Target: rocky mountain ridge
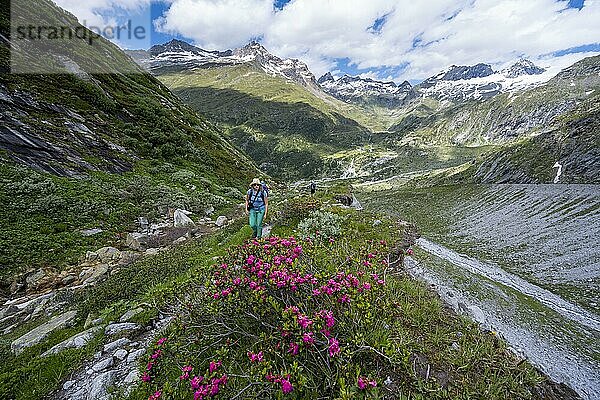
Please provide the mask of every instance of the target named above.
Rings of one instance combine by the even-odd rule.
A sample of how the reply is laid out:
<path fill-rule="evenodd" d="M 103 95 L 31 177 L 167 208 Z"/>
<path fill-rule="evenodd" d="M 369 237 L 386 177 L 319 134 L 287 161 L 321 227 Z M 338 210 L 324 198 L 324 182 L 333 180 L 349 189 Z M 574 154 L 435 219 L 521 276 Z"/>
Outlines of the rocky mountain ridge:
<path fill-rule="evenodd" d="M 296 59 L 282 59 L 272 54 L 260 44 L 256 42 L 252 42 L 245 46 L 234 50 L 220 51 L 208 51 L 179 40 L 175 39 L 165 44 L 154 46 L 146 52 L 135 51 L 127 53 L 144 67 L 155 73 L 174 70 L 191 70 L 199 68 L 221 67 L 248 64 L 257 68 L 272 76 L 280 76 L 313 90 L 318 90 L 318 85 L 315 77 L 306 64 Z"/>
<path fill-rule="evenodd" d="M 494 71 L 490 65 L 481 63 L 474 66 L 452 66 L 436 75 L 427 79 L 415 87 L 415 91 L 422 97 L 435 99 L 439 101 L 456 102 L 471 100 L 482 100 L 493 97 L 501 93 L 516 92 L 539 86 L 548 81 L 553 76 L 552 72 L 545 73 L 545 69 L 538 67 L 529 60 L 521 59 L 509 67 L 499 71 Z"/>
<path fill-rule="evenodd" d="M 390 108 L 400 108 L 416 98 L 430 98 L 440 101 L 460 102 L 461 101 L 486 99 L 501 93 L 523 90 L 538 86 L 552 77 L 548 74 L 542 75 L 546 70 L 537 66 L 527 59 L 521 59 L 509 67 L 499 71 L 494 71 L 490 65 L 481 63 L 471 66 L 458 66 L 454 65 L 427 79 L 414 87 L 407 81 L 399 85 L 393 82 L 382 82 L 368 78 L 354 77 L 345 75 L 336 80 L 330 72 L 322 76 L 318 81 L 324 91 L 337 98 L 350 103 L 366 104 L 373 103 Z"/>
<path fill-rule="evenodd" d="M 408 80 L 399 85 L 394 82 L 382 82 L 369 78 L 355 77 L 348 75 L 344 75 L 336 80 L 330 72 L 321 77 L 317 82 L 325 92 L 345 102 L 367 105 L 373 104 L 387 108 L 399 108 L 417 96 Z"/>
<path fill-rule="evenodd" d="M 501 93 L 518 91 L 538 86 L 550 79 L 553 75 L 544 69 L 525 59 L 520 59 L 509 67 L 495 72 L 489 64 L 480 63 L 472 66 L 452 66 L 429 78 L 414 87 L 407 80 L 399 84 L 355 76 L 345 75 L 336 79 L 330 72 L 317 80 L 306 64 L 296 59 L 282 59 L 272 54 L 258 42 L 252 42 L 245 46 L 234 50 L 218 51 L 205 50 L 180 40 L 175 39 L 167 43 L 154 46 L 146 52 L 140 51 L 128 51 L 129 55 L 150 71 L 158 74 L 174 70 L 192 70 L 196 68 L 214 68 L 244 64 L 250 64 L 272 76 L 279 76 L 299 84 L 318 94 L 322 91 L 347 103 L 363 105 L 375 105 L 390 109 L 400 108 L 418 97 L 454 102 L 486 99 Z"/>

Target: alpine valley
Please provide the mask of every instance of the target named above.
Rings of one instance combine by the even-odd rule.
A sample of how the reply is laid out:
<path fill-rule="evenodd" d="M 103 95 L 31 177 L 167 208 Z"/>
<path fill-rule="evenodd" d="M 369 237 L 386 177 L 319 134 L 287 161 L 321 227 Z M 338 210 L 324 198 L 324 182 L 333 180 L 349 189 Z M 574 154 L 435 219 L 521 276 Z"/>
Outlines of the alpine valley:
<path fill-rule="evenodd" d="M 71 38 L 54 49 L 32 48 L 11 36 L 11 24 L 26 23 L 24 15 L 48 27 L 63 26 L 89 33 L 75 16 L 48 0 L 0 0 L 0 371 L 0 400 L 206 399 L 210 398 L 249 399 L 462 399 L 593 400 L 600 394 L 600 56 L 587 57 L 564 69 L 520 58 L 504 69 L 489 64 L 453 65 L 422 81 L 393 82 L 329 72 L 317 78 L 302 60 L 280 58 L 255 41 L 236 49 L 204 49 L 177 39 L 145 49 L 126 51 L 100 36 L 92 47 L 84 38 Z M 255 177 L 267 182 L 269 193 L 264 227 L 251 231 L 247 214 L 255 223 L 263 211 L 252 209 L 249 184 Z M 19 59 L 31 73 L 13 73 Z"/>
<path fill-rule="evenodd" d="M 583 183 L 599 183 L 598 115 L 600 57 L 589 57 L 562 71 L 552 68 L 544 69 L 523 58 L 502 71 L 494 71 L 490 65 L 452 66 L 414 86 L 406 81 L 399 84 L 346 75 L 335 78 L 330 72 L 317 79 L 300 60 L 281 59 L 271 54 L 260 43 L 251 43 L 240 49 L 224 51 L 207 51 L 178 40 L 174 40 L 164 45 L 155 46 L 147 52 L 129 52 L 132 56 L 192 108 L 218 122 L 231 141 L 248 153 L 265 172 L 284 179 L 305 178 L 320 176 L 368 177 L 372 179 L 389 179 L 420 170 L 446 181 L 465 180 L 470 182 L 535 183 L 551 182 L 555 175 L 554 162 L 560 162 L 563 167 L 562 182 Z"/>

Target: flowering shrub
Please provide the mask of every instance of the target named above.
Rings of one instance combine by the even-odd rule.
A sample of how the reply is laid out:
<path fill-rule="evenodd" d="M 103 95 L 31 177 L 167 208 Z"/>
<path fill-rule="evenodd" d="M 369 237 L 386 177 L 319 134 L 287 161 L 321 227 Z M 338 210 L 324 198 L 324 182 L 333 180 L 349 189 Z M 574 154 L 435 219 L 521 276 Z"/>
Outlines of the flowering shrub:
<path fill-rule="evenodd" d="M 339 216 L 330 212 L 314 211 L 309 216 L 309 217 L 301 221 L 298 226 L 301 238 L 322 239 L 327 239 L 339 236 L 341 233 L 341 222 L 342 218 Z"/>
<path fill-rule="evenodd" d="M 227 386 L 228 376 L 220 371 L 222 365 L 222 361 L 210 361 L 208 364 L 208 370 L 202 375 L 192 375 L 195 368 L 191 365 L 186 365 L 181 368 L 181 374 L 178 380 L 179 394 L 187 392 L 189 396 L 183 396 L 197 400 L 202 400 L 212 398 L 217 396 L 223 387 Z M 143 372 L 140 379 L 144 384 L 153 385 L 154 378 L 164 373 L 167 367 L 162 361 L 163 355 L 168 352 L 166 343 L 168 338 L 163 337 L 157 341 L 153 351 L 149 357 L 146 367 L 146 371 Z M 148 398 L 148 400 L 157 400 L 162 398 L 162 394 L 170 392 L 170 385 L 165 385 L 163 389 L 154 391 Z"/>
<path fill-rule="evenodd" d="M 303 398 L 327 394 L 337 396 L 345 386 L 355 388 L 357 397 L 377 395 L 376 380 L 360 376 L 357 361 L 367 357 L 372 344 L 364 338 L 375 320 L 385 282 L 383 275 L 387 264 L 386 253 L 388 243 L 372 241 L 365 243 L 365 253 L 359 257 L 348 256 L 343 241 L 319 241 L 272 237 L 265 241 L 252 241 L 230 250 L 228 255 L 214 265 L 211 277 L 205 284 L 203 293 L 181 313 L 177 338 L 157 345 L 149 360 L 152 366 L 141 379 L 151 390 L 169 394 L 169 398 L 183 398 L 206 399 L 224 393 L 223 398 L 229 398 L 244 392 L 244 398 L 269 398 L 289 395 Z M 162 378 L 157 377 L 158 365 L 165 356 L 170 358 L 169 365 L 179 365 L 176 371 L 164 371 Z M 194 371 L 207 371 L 203 374 L 194 375 Z M 334 269 L 335 264 L 344 268 Z"/>
<path fill-rule="evenodd" d="M 281 205 L 280 209 L 275 212 L 276 214 L 275 220 L 282 225 L 286 225 L 292 223 L 296 225 L 298 221 L 307 217 L 313 212 L 321 208 L 321 201 L 315 197 L 301 196 L 287 200 Z"/>
<path fill-rule="evenodd" d="M 463 399 L 466 393 L 485 393 L 488 399 L 531 398 L 531 389 L 542 380 L 532 367 L 515 359 L 495 335 L 482 335 L 478 327 L 448 312 L 436 295 L 398 269 L 398 254 L 410 254 L 404 231 L 388 223 L 375 227 L 362 213 L 359 220 L 346 213 L 343 236 L 322 240 L 277 237 L 219 250 L 219 258 L 213 258 L 214 252 L 188 259 L 197 265 L 196 274 L 177 281 L 172 293 L 180 299 L 168 312 L 177 317 L 164 334 L 150 350 L 142 368 L 142 380 L 129 398 L 137 400 L 156 399 L 300 399 L 333 398 L 337 399 L 394 398 Z"/>

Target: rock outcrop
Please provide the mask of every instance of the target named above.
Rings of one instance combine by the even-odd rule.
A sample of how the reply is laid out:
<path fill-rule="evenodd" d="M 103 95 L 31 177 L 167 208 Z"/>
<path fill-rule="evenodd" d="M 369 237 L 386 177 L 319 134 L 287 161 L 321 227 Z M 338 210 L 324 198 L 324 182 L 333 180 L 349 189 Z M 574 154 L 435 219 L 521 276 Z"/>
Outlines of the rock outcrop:
<path fill-rule="evenodd" d="M 49 321 L 35 328 L 29 332 L 15 340 L 11 344 L 11 350 L 17 354 L 21 353 L 25 349 L 42 342 L 48 335 L 54 331 L 68 326 L 75 318 L 78 312 L 74 311 L 68 311 L 53 318 Z"/>
<path fill-rule="evenodd" d="M 66 349 L 73 348 L 80 348 L 84 347 L 87 343 L 93 339 L 95 335 L 102 331 L 102 327 L 95 326 L 85 331 L 75 335 L 68 339 L 54 346 L 40 356 L 44 357 L 52 354 L 56 354 Z"/>
<path fill-rule="evenodd" d="M 81 369 L 73 372 L 68 380 L 63 383 L 62 388 L 52 395 L 52 398 L 59 400 L 102 400 L 108 397 L 109 390 L 113 387 L 121 389 L 128 394 L 139 380 L 138 363 L 141 357 L 146 353 L 146 349 L 150 344 L 165 328 L 171 321 L 171 317 L 162 316 L 145 329 L 137 329 L 141 327 L 135 324 L 117 324 L 107 325 L 109 332 L 127 336 L 106 343 L 101 350 L 95 354 L 93 359 L 87 361 Z M 129 327 L 135 325 L 136 329 L 121 329 L 125 326 Z M 126 312 L 121 318 L 122 319 L 130 312 Z M 118 325 L 119 329 L 115 329 Z"/>

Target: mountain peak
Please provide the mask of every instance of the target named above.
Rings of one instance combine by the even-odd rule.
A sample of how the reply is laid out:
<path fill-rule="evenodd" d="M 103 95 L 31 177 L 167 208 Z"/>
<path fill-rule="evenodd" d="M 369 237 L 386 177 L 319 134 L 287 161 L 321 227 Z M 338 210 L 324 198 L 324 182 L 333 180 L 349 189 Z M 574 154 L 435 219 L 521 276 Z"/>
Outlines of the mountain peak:
<path fill-rule="evenodd" d="M 278 75 L 290 80 L 294 81 L 305 87 L 317 90 L 318 86 L 315 78 L 308 68 L 306 64 L 296 59 L 282 59 L 272 54 L 260 43 L 253 41 L 243 47 L 233 51 L 233 57 L 240 62 L 247 63 L 252 63 L 257 67 L 269 74 L 276 76 Z"/>
<path fill-rule="evenodd" d="M 190 53 L 194 55 L 203 56 L 209 55 L 222 57 L 232 55 L 230 50 L 224 52 L 214 51 L 209 51 L 202 49 L 182 40 L 177 39 L 173 39 L 166 43 L 159 45 L 152 46 L 149 50 L 150 55 L 154 57 L 160 56 L 165 53 Z"/>
<path fill-rule="evenodd" d="M 236 56 L 243 57 L 254 57 L 258 56 L 265 57 L 276 57 L 270 53 L 264 46 L 256 41 L 252 41 L 243 47 L 235 50 L 234 52 Z"/>
<path fill-rule="evenodd" d="M 494 72 L 489 64 L 479 63 L 473 66 L 457 66 L 453 65 L 439 79 L 449 81 L 467 80 L 469 79 L 485 77 L 493 74 Z"/>
<path fill-rule="evenodd" d="M 545 69 L 537 66 L 529 60 L 525 59 L 521 59 L 508 68 L 503 70 L 502 73 L 505 77 L 510 78 L 515 78 L 519 76 L 526 75 L 538 75 L 544 73 Z"/>
<path fill-rule="evenodd" d="M 318 79 L 317 83 L 321 85 L 322 84 L 326 82 L 334 82 L 335 80 L 336 79 L 332 76 L 331 72 L 328 72 L 322 76 Z"/>
<path fill-rule="evenodd" d="M 173 39 L 166 43 L 165 45 L 170 46 L 190 46 L 194 47 L 191 44 L 185 41 L 179 39 L 173 38 Z"/>
<path fill-rule="evenodd" d="M 394 108 L 402 105 L 414 98 L 415 94 L 410 83 L 406 82 L 399 86 L 392 82 L 381 82 L 368 77 L 354 76 L 346 74 L 336 80 L 332 77 L 331 73 L 327 73 L 320 78 L 318 82 L 322 89 L 329 94 L 341 100 L 349 103 L 368 104 L 373 104 L 385 107 Z"/>
<path fill-rule="evenodd" d="M 189 52 L 195 54 L 202 52 L 203 50 L 192 45 L 184 41 L 177 39 L 172 39 L 172 40 L 164 44 L 152 46 L 149 51 L 152 56 L 157 56 L 163 53 L 176 53 Z"/>

